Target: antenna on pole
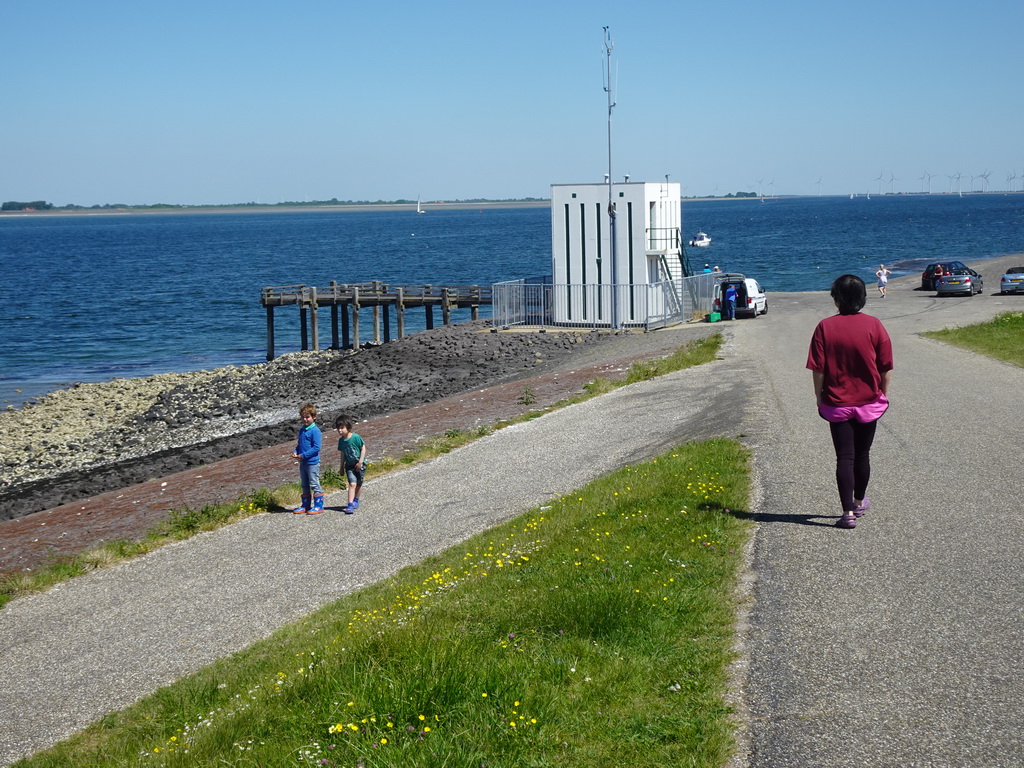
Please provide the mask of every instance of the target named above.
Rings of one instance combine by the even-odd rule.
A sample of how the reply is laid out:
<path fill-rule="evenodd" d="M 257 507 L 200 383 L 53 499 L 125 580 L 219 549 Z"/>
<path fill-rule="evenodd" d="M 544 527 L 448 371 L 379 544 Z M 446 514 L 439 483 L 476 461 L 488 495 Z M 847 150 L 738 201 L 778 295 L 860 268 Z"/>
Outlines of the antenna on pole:
<path fill-rule="evenodd" d="M 604 38 L 603 44 L 606 60 L 606 65 L 604 73 L 604 90 L 607 96 L 607 128 L 608 162 L 607 184 L 608 188 L 609 243 L 610 253 L 610 283 L 612 288 L 611 303 L 611 324 L 613 329 L 618 330 L 621 326 L 619 318 L 618 305 L 618 279 L 616 237 L 616 211 L 613 197 L 612 154 L 612 115 L 615 105 L 611 76 L 611 56 L 615 45 L 611 39 L 608 26 L 603 26 Z"/>

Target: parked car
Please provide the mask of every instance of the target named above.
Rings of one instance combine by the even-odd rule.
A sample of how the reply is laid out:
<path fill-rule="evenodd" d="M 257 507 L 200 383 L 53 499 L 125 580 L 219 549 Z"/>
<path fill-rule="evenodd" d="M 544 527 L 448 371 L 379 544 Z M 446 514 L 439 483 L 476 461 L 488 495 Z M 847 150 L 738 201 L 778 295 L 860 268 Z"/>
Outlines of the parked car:
<path fill-rule="evenodd" d="M 735 287 L 737 292 L 736 309 L 736 317 L 747 316 L 754 318 L 759 314 L 768 314 L 768 303 L 766 294 L 756 280 L 737 273 L 723 274 L 723 278 L 716 280 L 713 296 L 713 308 L 715 312 L 721 312 L 723 295 L 727 286 L 731 284 Z"/>
<path fill-rule="evenodd" d="M 948 261 L 950 262 L 935 263 L 929 264 L 922 273 L 922 290 L 935 290 L 935 281 L 938 276 L 951 274 L 954 269 L 967 269 L 966 265 L 959 261 Z"/>
<path fill-rule="evenodd" d="M 935 279 L 935 289 L 940 296 L 959 294 L 966 294 L 970 296 L 983 291 L 983 282 L 982 275 L 970 268 L 964 267 L 951 270 L 951 274 L 945 274 Z"/>
<path fill-rule="evenodd" d="M 1000 291 L 1002 294 L 1013 293 L 1024 293 L 1024 266 L 1017 266 L 1009 269 L 1003 274 L 1000 283 Z"/>

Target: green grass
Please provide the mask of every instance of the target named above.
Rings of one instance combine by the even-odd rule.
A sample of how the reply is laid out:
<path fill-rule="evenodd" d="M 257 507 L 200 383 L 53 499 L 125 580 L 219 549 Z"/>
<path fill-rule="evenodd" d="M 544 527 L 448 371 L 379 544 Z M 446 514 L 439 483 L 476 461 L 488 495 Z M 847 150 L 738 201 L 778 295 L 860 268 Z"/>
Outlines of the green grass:
<path fill-rule="evenodd" d="M 958 328 L 927 332 L 922 335 L 941 341 L 987 356 L 1024 367 L 1024 345 L 1020 342 L 1024 336 L 1024 312 L 1005 312 L 984 323 Z"/>
<path fill-rule="evenodd" d="M 273 636 L 164 689 L 121 712 L 111 714 L 73 738 L 16 765 L 22 768 L 93 766 L 489 766 L 721 766 L 733 748 L 728 708 L 723 698 L 732 653 L 735 585 L 750 524 L 727 512 L 748 508 L 748 452 L 734 441 L 716 440 L 684 446 L 640 465 L 629 466 L 399 573 L 396 577 L 342 599 L 278 631 Z"/>
<path fill-rule="evenodd" d="M 44 590 L 76 576 L 146 554 L 159 546 L 226 525 L 253 514 L 296 506 L 300 502 L 301 490 L 299 483 L 290 483 L 273 490 L 258 489 L 226 504 L 208 504 L 197 510 L 187 507 L 170 511 L 167 519 L 148 532 L 141 541 L 114 541 L 83 553 L 55 558 L 53 562 L 33 570 L 0 577 L 0 608 L 16 597 Z M 373 462 L 364 474 L 367 480 L 405 466 L 432 459 L 465 445 L 498 429 L 537 418 L 553 410 L 575 404 L 626 385 L 715 360 L 722 343 L 721 334 L 713 334 L 683 346 L 665 358 L 634 363 L 623 379 L 616 381 L 600 378 L 584 386 L 584 391 L 546 408 L 530 411 L 516 418 L 470 430 L 449 428 L 441 435 L 425 440 L 399 458 L 384 457 Z M 347 487 L 345 478 L 334 465 L 323 465 L 320 480 L 325 491 L 331 492 Z M 535 395 L 526 386 L 518 402 L 525 405 L 535 402 Z"/>

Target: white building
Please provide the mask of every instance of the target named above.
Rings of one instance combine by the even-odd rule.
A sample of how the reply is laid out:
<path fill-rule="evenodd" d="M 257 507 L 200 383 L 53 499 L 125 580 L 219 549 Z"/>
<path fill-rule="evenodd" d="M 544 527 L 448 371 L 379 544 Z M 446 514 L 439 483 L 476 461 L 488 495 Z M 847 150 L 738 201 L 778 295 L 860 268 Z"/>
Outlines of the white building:
<path fill-rule="evenodd" d="M 664 314 L 674 300 L 671 289 L 650 289 L 684 277 L 681 229 L 681 186 L 674 182 L 627 182 L 611 184 L 611 197 L 615 212 L 614 225 L 609 214 L 609 184 L 552 185 L 552 286 L 555 292 L 551 306 L 554 323 L 591 323 L 616 327 L 647 323 L 651 316 Z M 612 227 L 614 231 L 614 251 L 611 236 Z"/>

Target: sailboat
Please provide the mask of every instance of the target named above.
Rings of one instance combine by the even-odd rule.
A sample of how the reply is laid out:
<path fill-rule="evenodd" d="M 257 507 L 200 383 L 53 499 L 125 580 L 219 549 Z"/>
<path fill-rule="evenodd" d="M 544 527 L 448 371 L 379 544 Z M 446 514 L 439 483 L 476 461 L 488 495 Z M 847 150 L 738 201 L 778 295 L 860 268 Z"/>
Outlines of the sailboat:
<path fill-rule="evenodd" d="M 422 208 L 420 200 L 418 196 L 417 203 L 417 214 L 424 214 L 425 212 Z"/>

